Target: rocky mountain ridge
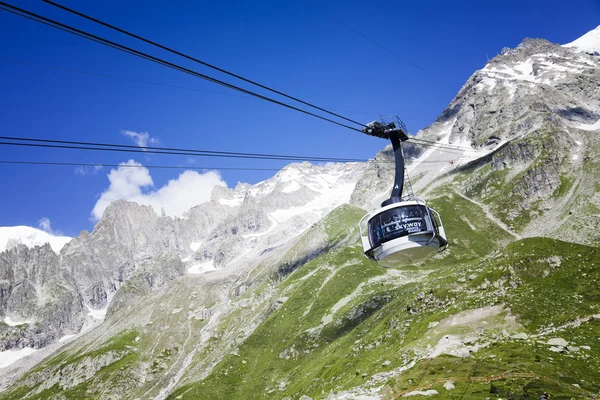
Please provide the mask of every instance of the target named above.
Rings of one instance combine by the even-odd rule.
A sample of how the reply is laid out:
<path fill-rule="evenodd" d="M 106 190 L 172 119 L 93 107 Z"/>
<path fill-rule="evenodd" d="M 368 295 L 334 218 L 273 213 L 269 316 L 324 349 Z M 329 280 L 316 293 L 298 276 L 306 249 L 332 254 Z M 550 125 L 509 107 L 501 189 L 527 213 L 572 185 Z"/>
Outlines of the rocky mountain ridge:
<path fill-rule="evenodd" d="M 595 167 L 584 165 L 593 159 L 599 142 L 596 133 L 600 127 L 600 100 L 598 84 L 600 80 L 600 57 L 588 54 L 572 47 L 561 46 L 542 39 L 525 39 L 516 49 L 506 49 L 473 74 L 447 108 L 431 126 L 420 132 L 423 137 L 454 145 L 473 148 L 458 155 L 453 149 L 435 151 L 433 155 L 439 162 L 448 162 L 440 171 L 432 171 L 425 165 L 416 166 L 412 174 L 422 178 L 415 183 L 415 189 L 426 194 L 438 185 L 454 180 L 454 187 L 470 198 L 490 206 L 490 211 L 505 223 L 526 236 L 539 235 L 568 239 L 581 243 L 597 243 L 598 237 L 586 222 L 598 216 L 579 206 L 591 204 L 598 205 L 594 188 L 584 183 L 597 180 Z M 566 208 L 570 211 L 557 215 L 557 211 Z M 558 191 L 569 196 L 555 196 Z"/>
<path fill-rule="evenodd" d="M 364 166 L 360 164 L 316 166 L 307 163 L 290 165 L 268 180 L 255 185 L 238 184 L 234 190 L 216 186 L 211 201 L 190 209 L 182 218 L 158 216 L 151 207 L 123 201 L 112 202 L 91 233 L 85 231 L 65 245 L 58 255 L 47 245 L 29 248 L 19 244 L 0 254 L 0 319 L 24 322 L 21 324 L 0 324 L 0 351 L 27 347 L 40 348 L 66 335 L 76 334 L 86 327 L 102 319 L 113 296 L 127 280 L 140 275 L 150 282 L 148 288 L 154 289 L 187 272 L 198 273 L 220 269 L 249 255 L 275 248 L 291 237 L 299 235 L 333 208 L 346 201 Z M 166 258 L 180 265 L 171 271 L 163 269 Z"/>

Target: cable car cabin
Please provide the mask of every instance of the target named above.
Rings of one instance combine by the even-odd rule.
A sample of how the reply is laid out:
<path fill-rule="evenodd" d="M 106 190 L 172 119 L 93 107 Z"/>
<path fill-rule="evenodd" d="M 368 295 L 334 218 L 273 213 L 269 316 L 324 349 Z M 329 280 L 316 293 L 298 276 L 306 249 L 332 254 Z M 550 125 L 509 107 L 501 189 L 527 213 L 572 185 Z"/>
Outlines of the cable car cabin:
<path fill-rule="evenodd" d="M 422 199 L 414 199 L 390 204 L 364 216 L 359 223 L 359 227 L 364 253 L 366 257 L 377 262 L 385 267 L 393 267 L 411 264 L 428 258 L 447 247 L 447 238 L 439 215 L 435 210 L 428 208 Z"/>

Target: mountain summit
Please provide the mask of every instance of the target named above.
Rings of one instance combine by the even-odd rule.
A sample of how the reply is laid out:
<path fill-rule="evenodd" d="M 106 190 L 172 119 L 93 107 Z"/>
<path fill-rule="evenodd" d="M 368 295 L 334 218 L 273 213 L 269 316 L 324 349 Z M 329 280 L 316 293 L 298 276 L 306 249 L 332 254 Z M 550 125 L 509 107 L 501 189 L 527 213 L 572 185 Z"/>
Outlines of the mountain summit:
<path fill-rule="evenodd" d="M 27 226 L 15 226 L 13 227 L 0 227 L 0 252 L 10 249 L 19 244 L 25 245 L 30 248 L 43 245 L 48 242 L 53 249 L 57 254 L 72 238 L 64 236 L 57 236 L 38 229 Z"/>
<path fill-rule="evenodd" d="M 600 24 L 598 27 L 590 31 L 584 35 L 570 43 L 563 45 L 566 47 L 572 47 L 585 52 L 596 55 L 596 56 L 600 56 Z"/>

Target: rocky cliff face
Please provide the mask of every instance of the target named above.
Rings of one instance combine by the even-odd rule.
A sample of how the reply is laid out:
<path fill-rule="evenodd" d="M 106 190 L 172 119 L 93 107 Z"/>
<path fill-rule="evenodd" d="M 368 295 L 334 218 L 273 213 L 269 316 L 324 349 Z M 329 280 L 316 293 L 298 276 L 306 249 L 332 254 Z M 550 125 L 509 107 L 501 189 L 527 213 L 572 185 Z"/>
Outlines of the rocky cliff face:
<path fill-rule="evenodd" d="M 73 334 L 102 319 L 113 297 L 125 283 L 130 282 L 110 311 L 127 303 L 127 291 L 146 293 L 185 273 L 188 268 L 203 263 L 210 270 L 222 268 L 243 257 L 275 248 L 305 230 L 336 206 L 346 201 L 365 167 L 362 163 L 321 167 L 306 163 L 288 166 L 274 177 L 256 185 L 239 184 L 235 189 L 216 187 L 211 201 L 192 208 L 181 218 L 158 216 L 151 207 L 123 201 L 113 201 L 91 233 L 84 231 L 65 246 L 58 255 L 48 246 L 28 248 L 20 244 L 0 254 L 0 318 L 24 322 L 19 325 L 0 323 L 0 351 L 25 347 L 41 348 L 65 335 Z"/>
<path fill-rule="evenodd" d="M 526 39 L 516 49 L 508 49 L 488 62 L 485 67 L 474 73 L 434 124 L 423 132 L 427 136 L 434 136 L 439 125 L 452 121 L 449 143 L 454 144 L 468 143 L 476 147 L 484 147 L 524 135 L 539 129 L 561 129 L 575 123 L 592 124 L 598 120 L 600 104 L 598 96 L 599 59 L 584 52 L 554 44 L 542 39 Z"/>
<path fill-rule="evenodd" d="M 25 347 L 39 348 L 56 340 L 64 334 L 77 333 L 80 329 L 86 313 L 77 283 L 70 271 L 59 264 L 60 259 L 48 244 L 31 249 L 21 244 L 0 254 L 0 312 L 6 322 L 6 317 L 23 322 L 12 324 L 0 323 L 0 350 Z"/>
<path fill-rule="evenodd" d="M 417 192 L 426 194 L 454 179 L 454 188 L 470 198 L 484 204 L 508 226 L 526 236 L 543 235 L 568 239 L 581 243 L 596 243 L 598 236 L 590 226 L 597 226 L 597 217 L 589 209 L 599 205 L 592 188 L 586 182 L 596 181 L 598 169 L 593 160 L 598 148 L 597 132 L 600 128 L 600 58 L 573 47 L 565 47 L 540 39 L 526 39 L 516 49 L 507 49 L 473 74 L 447 108 L 433 124 L 419 133 L 422 137 L 465 149 L 449 148 L 434 151 L 429 156 L 429 162 L 438 164 L 436 169 L 422 163 L 413 170 Z"/>

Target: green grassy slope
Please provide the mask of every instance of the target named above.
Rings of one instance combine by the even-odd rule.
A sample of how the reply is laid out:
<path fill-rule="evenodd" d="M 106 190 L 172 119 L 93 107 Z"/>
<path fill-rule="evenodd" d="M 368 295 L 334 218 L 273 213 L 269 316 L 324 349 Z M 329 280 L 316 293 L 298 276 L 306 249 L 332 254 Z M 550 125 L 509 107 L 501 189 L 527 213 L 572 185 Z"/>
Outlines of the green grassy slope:
<path fill-rule="evenodd" d="M 599 335 L 600 293 L 596 288 L 600 275 L 600 249 L 546 238 L 530 238 L 517 241 L 488 217 L 477 205 L 441 189 L 430 204 L 442 214 L 450 242 L 449 250 L 420 265 L 399 269 L 385 269 L 363 257 L 355 227 L 363 212 L 351 206 L 340 207 L 308 231 L 292 246 L 279 264 L 248 275 L 245 292 L 235 296 L 207 342 L 202 344 L 202 329 L 214 319 L 197 310 L 221 312 L 219 287 L 204 286 L 200 278 L 184 277 L 153 294 L 142 297 L 139 303 L 122 309 L 108 321 L 105 335 L 95 330 L 25 375 L 11 391 L 0 394 L 0 398 L 104 398 L 111 395 L 123 398 L 154 398 L 173 378 L 177 370 L 190 360 L 170 399 L 298 399 L 305 394 L 317 400 L 347 390 L 349 398 L 365 392 L 392 399 L 415 390 L 436 390 L 438 398 L 534 398 L 547 389 L 557 398 L 580 398 L 600 390 L 600 346 Z M 60 380 L 61 372 L 83 367 L 90 358 L 96 361 L 93 373 L 81 373 L 80 382 L 70 382 L 66 390 Z M 59 381 L 40 391 L 40 376 Z M 239 340 L 241 330 L 254 323 L 257 329 Z M 300 261 L 309 249 L 315 257 L 306 262 Z M 454 390 L 443 387 L 451 380 Z"/>
<path fill-rule="evenodd" d="M 597 295 L 592 292 L 599 270 L 595 263 L 600 257 L 598 249 L 547 239 L 533 238 L 515 242 L 502 251 L 497 244 L 507 242 L 510 236 L 486 218 L 484 214 L 466 200 L 444 196 L 431 202 L 445 217 L 452 250 L 444 256 L 413 269 L 388 271 L 364 259 L 358 244 L 322 255 L 291 274 L 282 287 L 285 300 L 238 349 L 236 353 L 227 357 L 203 380 L 181 386 L 170 398 L 298 398 L 305 394 L 315 398 L 325 398 L 331 392 L 374 386 L 391 397 L 424 385 L 442 386 L 435 379 L 457 379 L 455 391 L 440 391 L 440 396 L 482 398 L 478 386 L 459 382 L 474 376 L 488 377 L 514 370 L 553 380 L 555 387 L 580 382 L 583 391 L 599 390 L 593 378 L 599 366 L 586 361 L 599 351 L 593 339 L 594 322 L 588 325 L 593 329 L 575 341 L 569 329 L 583 329 L 564 325 L 599 312 Z M 493 383 L 498 393 L 522 394 L 535 389 L 530 380 L 510 377 Z M 553 353 L 544 342 L 555 336 L 543 330 L 558 329 L 555 333 L 577 347 L 589 342 L 590 350 L 580 348 L 575 352 Z M 446 349 L 451 353 L 472 350 L 469 358 L 434 354 L 434 349 L 448 337 L 459 342 L 456 349 Z M 588 274 L 590 279 L 580 281 L 580 274 Z M 550 353 L 556 361 L 546 361 Z"/>

